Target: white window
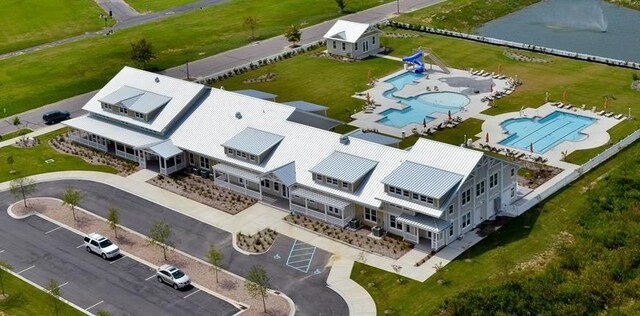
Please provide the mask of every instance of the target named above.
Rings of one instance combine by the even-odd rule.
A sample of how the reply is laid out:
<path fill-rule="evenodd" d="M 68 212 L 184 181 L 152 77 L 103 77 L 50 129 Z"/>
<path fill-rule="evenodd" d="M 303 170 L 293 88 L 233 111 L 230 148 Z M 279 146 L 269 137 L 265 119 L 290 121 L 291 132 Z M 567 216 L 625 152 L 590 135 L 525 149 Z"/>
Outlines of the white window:
<path fill-rule="evenodd" d="M 449 231 L 449 237 L 453 236 L 454 232 L 454 227 L 452 226 L 454 225 L 450 226 Z"/>
<path fill-rule="evenodd" d="M 471 223 L 471 212 L 468 212 L 462 216 L 462 222 L 461 224 L 463 229 L 470 225 Z"/>
<path fill-rule="evenodd" d="M 193 153 L 189 153 L 189 164 L 191 165 L 195 165 L 195 162 Z"/>
<path fill-rule="evenodd" d="M 464 205 L 470 202 L 471 198 L 471 188 L 470 188 L 463 192 L 462 193 L 462 205 Z"/>
<path fill-rule="evenodd" d="M 176 164 L 178 164 L 182 163 L 182 154 L 177 155 L 175 156 Z"/>
<path fill-rule="evenodd" d="M 327 177 L 326 180 L 327 183 L 330 184 L 334 185 L 338 185 L 338 180 L 333 178 Z"/>
<path fill-rule="evenodd" d="M 310 199 L 307 200 L 308 205 L 315 205 L 315 201 Z"/>
<path fill-rule="evenodd" d="M 342 50 L 345 51 L 346 49 L 346 43 L 342 42 Z"/>
<path fill-rule="evenodd" d="M 126 108 L 122 107 L 120 107 L 119 110 L 120 113 L 124 114 L 128 114 L 128 110 Z"/>
<path fill-rule="evenodd" d="M 454 208 L 453 204 L 452 203 L 449 207 L 449 214 L 453 214 Z"/>
<path fill-rule="evenodd" d="M 396 217 L 397 216 L 391 215 L 390 214 L 389 226 L 396 229 L 401 230 L 402 230 L 402 223 L 397 222 Z"/>
<path fill-rule="evenodd" d="M 420 201 L 425 202 L 427 201 L 427 197 L 423 195 L 420 196 Z"/>
<path fill-rule="evenodd" d="M 365 207 L 364 212 L 364 216 L 365 220 L 372 222 L 376 222 L 377 224 L 377 212 L 376 210 Z"/>
<path fill-rule="evenodd" d="M 135 112 L 135 117 L 137 118 L 144 119 L 144 115 L 143 113 Z"/>
<path fill-rule="evenodd" d="M 337 208 L 332 206 L 328 206 L 328 212 L 334 214 L 339 215 L 340 213 L 340 209 Z"/>
<path fill-rule="evenodd" d="M 498 173 L 494 173 L 494 174 L 490 176 L 490 188 L 492 188 L 498 185 Z"/>
<path fill-rule="evenodd" d="M 112 110 L 112 105 L 110 104 L 103 103 L 103 108 L 105 109 Z"/>
<path fill-rule="evenodd" d="M 322 175 L 318 174 L 316 174 L 316 180 L 322 181 Z"/>
<path fill-rule="evenodd" d="M 513 197 L 515 196 L 515 188 L 512 187 L 510 190 L 510 196 Z"/>
<path fill-rule="evenodd" d="M 235 155 L 236 153 L 236 156 L 240 157 L 242 153 L 241 152 L 236 150 Z"/>
<path fill-rule="evenodd" d="M 209 169 L 209 159 L 201 156 L 200 159 L 200 167 L 204 169 Z"/>
<path fill-rule="evenodd" d="M 375 44 L 376 42 L 376 38 L 374 35 L 372 38 L 372 44 Z"/>
<path fill-rule="evenodd" d="M 407 197 L 408 199 L 409 195 L 410 192 L 406 190 L 402 190 L 402 194 L 406 197 Z"/>
<path fill-rule="evenodd" d="M 432 204 L 434 203 L 434 199 L 430 197 L 427 198 L 427 203 Z"/>
<path fill-rule="evenodd" d="M 280 184 L 278 182 L 274 182 L 274 189 L 275 191 L 279 191 L 280 189 Z"/>
<path fill-rule="evenodd" d="M 227 148 L 227 153 L 232 155 L 233 153 L 233 149 L 229 148 Z"/>
<path fill-rule="evenodd" d="M 480 195 L 484 194 L 485 190 L 485 183 L 486 182 L 482 181 L 476 184 L 476 196 L 480 196 Z"/>
<path fill-rule="evenodd" d="M 268 188 L 270 188 L 270 180 L 266 179 L 265 179 L 261 181 L 262 186 Z M 311 201 L 310 199 L 309 201 Z"/>
<path fill-rule="evenodd" d="M 510 172 L 511 173 L 511 177 L 514 177 L 515 175 L 515 168 L 512 168 Z"/>
<path fill-rule="evenodd" d="M 345 182 L 342 182 L 342 188 L 348 189 L 349 187 L 349 183 Z"/>
<path fill-rule="evenodd" d="M 409 225 L 405 225 L 405 231 L 408 233 L 412 232 L 411 231 L 411 227 Z M 431 236 L 431 232 L 427 232 L 429 233 L 429 239 Z"/>
<path fill-rule="evenodd" d="M 391 186 L 389 186 L 389 192 L 394 193 L 396 193 L 396 188 Z"/>
<path fill-rule="evenodd" d="M 251 161 L 255 161 L 256 159 L 255 155 L 250 155 L 249 158 Z"/>
<path fill-rule="evenodd" d="M 245 152 L 241 152 L 241 156 L 244 158 L 248 157 L 247 156 Z"/>
<path fill-rule="evenodd" d="M 333 42 L 332 40 L 333 48 L 334 49 L 338 48 L 337 47 L 335 39 Z"/>
<path fill-rule="evenodd" d="M 356 43 L 358 42 L 354 43 L 354 50 L 357 51 L 358 49 L 358 43 Z"/>
<path fill-rule="evenodd" d="M 419 198 L 419 194 L 415 193 L 412 193 L 412 199 L 418 200 Z"/>
<path fill-rule="evenodd" d="M 238 178 L 240 184 L 243 184 L 244 181 L 243 178 Z"/>

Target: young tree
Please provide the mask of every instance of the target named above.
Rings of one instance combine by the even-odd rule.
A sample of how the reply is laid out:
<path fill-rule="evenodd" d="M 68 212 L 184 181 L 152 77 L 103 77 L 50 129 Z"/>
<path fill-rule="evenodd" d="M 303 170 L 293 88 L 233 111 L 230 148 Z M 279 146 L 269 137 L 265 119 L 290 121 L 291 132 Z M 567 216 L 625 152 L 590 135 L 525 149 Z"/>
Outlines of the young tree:
<path fill-rule="evenodd" d="M 211 244 L 207 253 L 207 258 L 209 263 L 212 265 L 215 272 L 216 280 L 217 283 L 218 281 L 218 274 L 219 266 L 221 262 L 224 258 L 224 255 L 214 246 L 216 245 Z"/>
<path fill-rule="evenodd" d="M 254 16 L 249 16 L 244 19 L 243 25 L 245 28 L 249 28 L 251 31 L 251 39 L 254 40 L 255 38 L 255 29 L 258 23 L 258 19 Z"/>
<path fill-rule="evenodd" d="M 111 312 L 110 312 L 106 310 L 98 310 L 96 314 L 96 316 L 110 316 L 112 315 Z"/>
<path fill-rule="evenodd" d="M 13 125 L 17 127 L 21 124 L 21 119 L 17 116 L 15 116 L 13 120 Z"/>
<path fill-rule="evenodd" d="M 11 167 L 10 173 L 15 173 L 15 171 L 13 166 L 14 162 L 15 162 L 13 157 L 12 156 L 8 156 L 6 160 L 7 162 Z"/>
<path fill-rule="evenodd" d="M 55 315 L 59 315 L 59 311 L 60 299 L 62 297 L 62 293 L 58 281 L 52 278 L 51 280 L 50 278 L 46 288 L 52 299 L 52 304 L 54 309 Z"/>
<path fill-rule="evenodd" d="M 291 43 L 292 43 L 292 46 L 296 46 L 296 43 L 300 41 L 302 33 L 297 25 L 290 25 L 286 30 L 284 35 L 287 40 Z"/>
<path fill-rule="evenodd" d="M 250 270 L 245 282 L 245 287 L 248 292 L 252 297 L 256 297 L 261 296 L 263 303 L 263 309 L 265 313 L 267 312 L 266 307 L 266 301 L 267 291 L 270 286 L 270 281 L 268 276 L 264 268 L 260 265 L 254 265 Z"/>
<path fill-rule="evenodd" d="M 140 65 L 142 65 L 143 69 L 146 69 L 147 63 L 152 60 L 156 58 L 156 56 L 153 50 L 152 43 L 148 42 L 143 38 L 136 42 L 131 42 L 131 59 Z"/>
<path fill-rule="evenodd" d="M 81 198 L 80 192 L 72 188 L 67 188 L 64 193 L 63 196 L 62 200 L 63 200 L 62 204 L 66 206 L 69 206 L 72 212 L 74 221 L 76 221 L 77 220 L 75 212 L 75 207 L 79 204 L 82 197 Z"/>
<path fill-rule="evenodd" d="M 30 195 L 34 193 L 36 189 L 36 184 L 34 180 L 26 177 L 15 179 L 10 182 L 10 192 L 16 199 L 22 198 L 24 203 L 25 208 L 27 207 L 26 198 Z"/>
<path fill-rule="evenodd" d="M 118 225 L 120 224 L 119 215 L 119 210 L 113 207 L 110 207 L 108 211 L 107 219 L 109 224 L 110 229 L 114 230 L 115 237 L 118 238 L 117 231 Z"/>
<path fill-rule="evenodd" d="M 6 296 L 3 280 L 3 276 L 6 271 L 14 269 L 12 267 L 12 266 L 5 262 L 1 260 L 0 261 L 0 289 L 1 293 L 0 293 L 2 296 Z"/>
<path fill-rule="evenodd" d="M 345 9 L 345 7 L 346 5 L 344 0 L 335 0 L 339 8 L 341 14 L 344 13 Z"/>
<path fill-rule="evenodd" d="M 149 234 L 149 238 L 148 242 L 152 245 L 159 247 L 163 253 L 164 260 L 167 260 L 167 250 L 171 245 L 172 243 L 170 239 L 172 233 L 170 225 L 164 221 L 155 221 L 152 226 Z"/>

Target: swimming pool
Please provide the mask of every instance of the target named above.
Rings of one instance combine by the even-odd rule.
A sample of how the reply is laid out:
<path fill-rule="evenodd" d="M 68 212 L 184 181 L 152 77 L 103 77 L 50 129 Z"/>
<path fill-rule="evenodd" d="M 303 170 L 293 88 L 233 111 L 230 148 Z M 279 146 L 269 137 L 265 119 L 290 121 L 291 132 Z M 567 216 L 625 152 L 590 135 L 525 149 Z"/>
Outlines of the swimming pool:
<path fill-rule="evenodd" d="M 453 114 L 459 112 L 462 107 L 466 106 L 469 102 L 469 98 L 459 93 L 447 92 L 439 92 L 425 93 L 409 98 L 405 98 L 394 96 L 394 93 L 402 89 L 407 85 L 414 85 L 416 80 L 423 76 L 412 72 L 406 72 L 384 81 L 393 85 L 393 88 L 384 92 L 383 96 L 389 99 L 395 100 L 402 104 L 408 106 L 401 110 L 389 109 L 379 113 L 385 117 L 376 122 L 395 127 L 402 128 L 411 123 L 421 124 L 425 120 L 428 122 L 434 119 L 431 115 L 436 112 L 447 114 L 450 112 Z"/>
<path fill-rule="evenodd" d="M 507 131 L 510 136 L 499 142 L 500 144 L 519 149 L 529 151 L 533 146 L 533 151 L 540 154 L 545 152 L 564 141 L 580 141 L 586 139 L 587 136 L 580 132 L 588 126 L 594 123 L 596 119 L 570 113 L 556 111 L 543 118 L 538 117 L 530 118 L 518 118 L 505 120 L 500 124 L 503 130 Z"/>

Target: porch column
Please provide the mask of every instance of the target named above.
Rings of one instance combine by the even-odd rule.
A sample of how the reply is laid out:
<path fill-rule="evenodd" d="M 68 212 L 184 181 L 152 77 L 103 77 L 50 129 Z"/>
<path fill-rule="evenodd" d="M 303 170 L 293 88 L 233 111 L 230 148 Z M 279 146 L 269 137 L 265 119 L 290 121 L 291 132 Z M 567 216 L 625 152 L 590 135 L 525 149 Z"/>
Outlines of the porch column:
<path fill-rule="evenodd" d="M 438 239 L 437 235 L 439 234 L 435 233 L 432 233 L 433 238 L 434 236 L 432 243 L 432 249 L 438 249 L 438 242 L 437 237 Z"/>
<path fill-rule="evenodd" d="M 308 202 L 306 196 L 305 199 L 305 215 L 308 215 Z"/>
<path fill-rule="evenodd" d="M 262 185 L 259 179 L 258 179 L 259 195 L 259 200 L 262 200 Z"/>
<path fill-rule="evenodd" d="M 245 195 L 249 195 L 247 193 L 247 181 L 248 180 L 244 179 L 243 180 Z"/>
<path fill-rule="evenodd" d="M 328 205 L 325 204 L 324 207 L 324 220 L 327 221 L 328 217 L 328 211 L 327 213 Z"/>

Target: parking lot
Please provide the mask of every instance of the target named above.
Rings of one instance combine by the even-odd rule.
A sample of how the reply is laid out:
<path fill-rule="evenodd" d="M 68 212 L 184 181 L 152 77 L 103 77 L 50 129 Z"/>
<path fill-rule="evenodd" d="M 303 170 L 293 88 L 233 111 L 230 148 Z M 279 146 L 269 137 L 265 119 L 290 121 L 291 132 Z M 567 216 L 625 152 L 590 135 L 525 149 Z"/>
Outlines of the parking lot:
<path fill-rule="evenodd" d="M 44 288 L 52 277 L 59 283 L 63 298 L 90 312 L 95 313 L 99 310 L 107 310 L 113 315 L 231 315 L 240 311 L 232 305 L 197 288 L 191 287 L 177 291 L 167 285 L 158 282 L 153 269 L 125 256 L 119 256 L 109 260 L 104 260 L 97 255 L 89 253 L 84 249 L 81 236 L 35 216 L 22 220 L 13 220 L 4 212 L 0 212 L 0 259 L 10 264 L 15 272 Z"/>

